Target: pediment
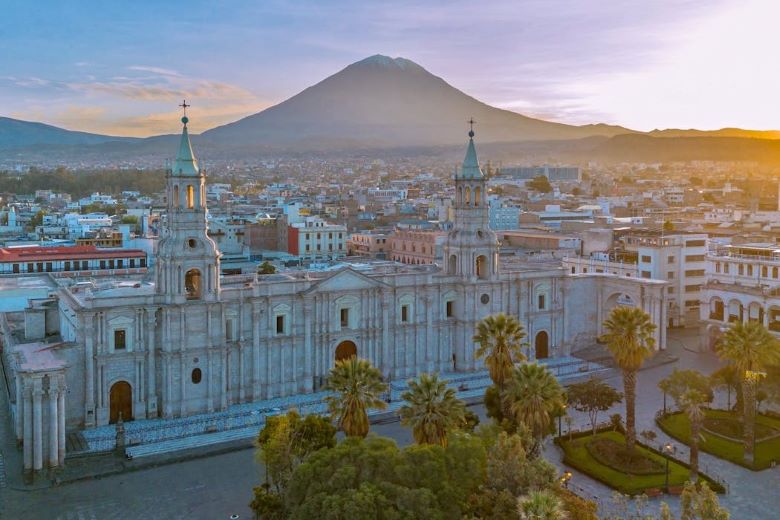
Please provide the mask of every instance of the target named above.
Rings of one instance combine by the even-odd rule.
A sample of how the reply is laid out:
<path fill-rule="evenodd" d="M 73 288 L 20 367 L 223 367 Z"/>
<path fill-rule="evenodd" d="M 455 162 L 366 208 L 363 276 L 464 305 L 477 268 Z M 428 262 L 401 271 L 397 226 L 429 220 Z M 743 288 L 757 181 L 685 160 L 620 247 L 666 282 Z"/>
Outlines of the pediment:
<path fill-rule="evenodd" d="M 306 292 L 329 292 L 352 291 L 377 288 L 387 286 L 384 283 L 360 273 L 350 268 L 346 268 L 319 282 Z"/>

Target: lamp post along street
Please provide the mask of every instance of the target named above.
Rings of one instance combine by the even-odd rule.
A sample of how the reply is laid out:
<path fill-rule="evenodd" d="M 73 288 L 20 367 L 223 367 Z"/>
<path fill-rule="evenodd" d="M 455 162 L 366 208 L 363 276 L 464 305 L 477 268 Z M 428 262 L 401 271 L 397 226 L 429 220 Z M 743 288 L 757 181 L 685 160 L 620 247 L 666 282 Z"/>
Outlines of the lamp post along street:
<path fill-rule="evenodd" d="M 665 459 L 665 467 L 666 465 L 665 473 L 665 488 L 667 493 L 669 493 L 669 457 L 671 453 L 673 448 L 671 444 L 667 443 L 664 447 Z"/>

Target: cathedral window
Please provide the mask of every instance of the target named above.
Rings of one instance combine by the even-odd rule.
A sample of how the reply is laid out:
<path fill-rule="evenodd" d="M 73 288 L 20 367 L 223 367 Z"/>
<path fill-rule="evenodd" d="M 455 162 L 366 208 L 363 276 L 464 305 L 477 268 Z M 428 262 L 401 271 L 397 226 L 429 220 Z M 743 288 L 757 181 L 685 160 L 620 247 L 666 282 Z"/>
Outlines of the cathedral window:
<path fill-rule="evenodd" d="M 487 257 L 483 255 L 479 255 L 476 260 L 476 276 L 483 279 L 488 277 Z"/>
<path fill-rule="evenodd" d="M 340 324 L 341 328 L 349 328 L 349 309 L 347 308 L 341 308 L 340 311 Z"/>
<path fill-rule="evenodd" d="M 202 279 L 200 271 L 196 269 L 190 269 L 185 275 L 185 291 L 187 299 L 200 299 L 202 290 Z"/>
<path fill-rule="evenodd" d="M 119 329 L 114 331 L 114 350 L 126 350 L 126 331 L 123 329 Z"/>
<path fill-rule="evenodd" d="M 202 372 L 200 368 L 196 368 L 192 370 L 191 376 L 191 380 L 193 384 L 198 384 L 201 382 L 202 378 Z"/>
<path fill-rule="evenodd" d="M 455 255 L 450 255 L 449 260 L 449 265 L 448 274 L 452 275 L 456 274 L 457 268 L 457 256 Z"/>
<path fill-rule="evenodd" d="M 188 246 L 192 249 L 193 249 L 197 246 L 197 242 L 195 239 L 191 238 L 188 241 Z"/>
<path fill-rule="evenodd" d="M 470 205 L 471 195 L 471 189 L 468 187 L 466 187 L 464 193 L 465 203 L 467 206 Z"/>
<path fill-rule="evenodd" d="M 232 319 L 227 319 L 225 323 L 225 333 L 226 341 L 233 341 L 234 339 L 234 327 L 233 323 L 234 323 Z"/>
<path fill-rule="evenodd" d="M 410 304 L 406 304 L 401 306 L 401 322 L 404 323 L 408 323 L 410 320 Z"/>
<path fill-rule="evenodd" d="M 446 302 L 445 307 L 445 313 L 447 318 L 455 317 L 454 316 L 454 301 L 451 300 Z"/>
<path fill-rule="evenodd" d="M 187 188 L 187 208 L 190 209 L 194 208 L 194 188 L 192 185 L 188 185 Z"/>
<path fill-rule="evenodd" d="M 544 294 L 539 294 L 538 297 L 538 309 L 541 310 L 545 310 L 546 308 L 546 295 Z"/>
<path fill-rule="evenodd" d="M 277 335 L 281 335 L 285 333 L 285 316 L 283 315 L 280 315 L 276 316 L 276 333 Z"/>
<path fill-rule="evenodd" d="M 479 206 L 480 196 L 481 198 L 481 189 L 477 186 L 474 191 L 474 204 L 475 206 Z"/>
<path fill-rule="evenodd" d="M 181 200 L 180 202 L 179 186 L 178 185 L 174 186 L 174 205 L 176 206 L 180 205 Z"/>

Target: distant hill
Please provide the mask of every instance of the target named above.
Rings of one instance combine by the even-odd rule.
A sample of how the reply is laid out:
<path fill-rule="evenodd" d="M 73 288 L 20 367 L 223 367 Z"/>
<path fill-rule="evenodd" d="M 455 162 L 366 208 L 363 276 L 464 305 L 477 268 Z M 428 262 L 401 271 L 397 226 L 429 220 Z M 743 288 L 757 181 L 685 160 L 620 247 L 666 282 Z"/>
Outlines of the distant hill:
<path fill-rule="evenodd" d="M 376 55 L 355 63 L 281 103 L 235 122 L 205 132 L 202 136 L 208 142 L 215 144 L 246 145 L 298 145 L 317 148 L 346 147 L 383 147 L 449 145 L 463 142 L 467 127 L 466 122 L 472 116 L 477 122 L 476 130 L 480 142 L 572 139 L 592 136 L 609 136 L 631 132 L 625 128 L 600 124 L 575 126 L 538 120 L 485 104 L 455 88 L 410 60 Z"/>
<path fill-rule="evenodd" d="M 20 147 L 26 147 L 38 145 L 89 145 L 110 142 L 131 142 L 139 140 L 135 138 L 109 136 L 69 130 L 41 123 L 24 121 L 0 116 L 0 149 L 6 149 Z"/>

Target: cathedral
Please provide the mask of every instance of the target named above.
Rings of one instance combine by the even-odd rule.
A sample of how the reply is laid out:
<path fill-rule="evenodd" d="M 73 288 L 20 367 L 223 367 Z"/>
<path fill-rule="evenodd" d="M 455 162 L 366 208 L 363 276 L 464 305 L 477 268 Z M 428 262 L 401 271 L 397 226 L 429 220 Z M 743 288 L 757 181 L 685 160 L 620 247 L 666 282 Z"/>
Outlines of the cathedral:
<path fill-rule="evenodd" d="M 488 226 L 486 179 L 479 165 L 473 131 L 469 132 L 465 158 L 455 175 L 454 225 L 445 242 L 443 265 L 407 265 L 385 262 L 327 272 L 297 271 L 266 275 L 220 276 L 220 252 L 207 233 L 206 177 L 192 150 L 185 115 L 178 153 L 166 175 L 167 221 L 160 238 L 153 274 L 136 280 L 117 280 L 101 285 L 61 280 L 47 299 L 31 300 L 20 326 L 18 317 L 1 316 L 4 363 L 9 382 L 18 443 L 23 446 L 25 469 L 31 471 L 63 464 L 66 432 L 89 429 L 123 420 L 167 419 L 226 410 L 232 405 L 321 390 L 335 361 L 355 355 L 370 361 L 389 380 L 405 379 L 427 372 L 465 372 L 483 370 L 472 339 L 477 321 L 501 311 L 517 317 L 527 331 L 531 359 L 563 356 L 594 343 L 601 332 L 601 323 L 614 305 L 636 305 L 648 312 L 657 326 L 656 346 L 665 347 L 664 282 L 599 274 L 570 274 L 560 267 L 526 264 L 501 268 L 497 236 Z M 55 344 L 44 339 L 59 336 Z"/>

